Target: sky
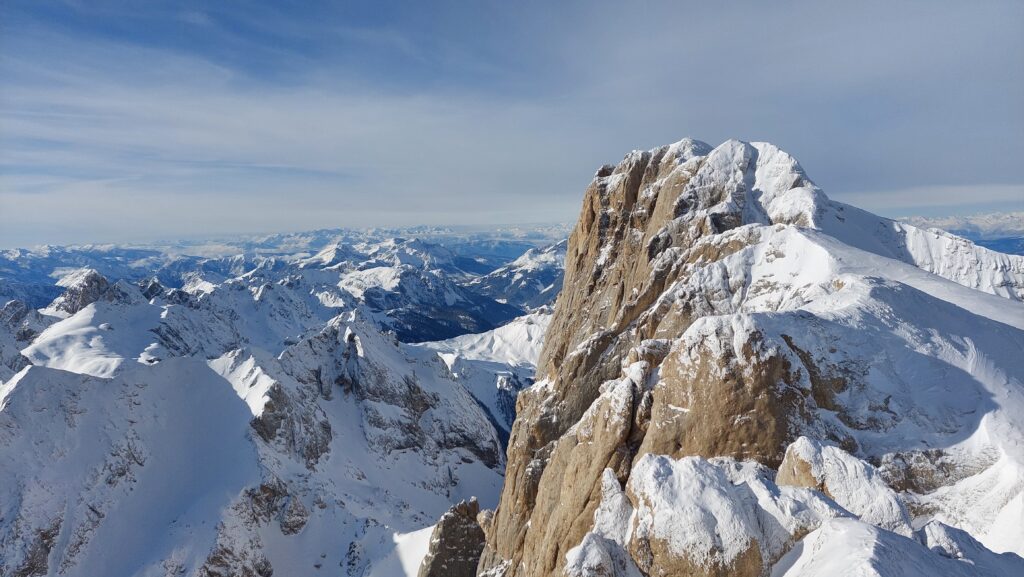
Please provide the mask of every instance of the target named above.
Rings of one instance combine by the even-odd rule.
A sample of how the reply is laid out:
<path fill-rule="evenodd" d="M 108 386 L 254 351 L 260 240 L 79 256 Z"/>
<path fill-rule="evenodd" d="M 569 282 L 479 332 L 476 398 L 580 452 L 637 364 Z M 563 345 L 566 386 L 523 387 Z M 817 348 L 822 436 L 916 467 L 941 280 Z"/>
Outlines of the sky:
<path fill-rule="evenodd" d="M 565 222 L 575 220 L 584 191 L 598 165 L 617 162 L 631 149 L 648 149 L 690 136 L 715 145 L 730 138 L 772 142 L 794 155 L 828 196 L 889 216 L 966 214 L 1024 209 L 1024 2 L 715 2 L 469 2 L 172 2 L 5 0 L 0 3 L 0 247 L 99 242 L 123 242 L 339 227 Z"/>

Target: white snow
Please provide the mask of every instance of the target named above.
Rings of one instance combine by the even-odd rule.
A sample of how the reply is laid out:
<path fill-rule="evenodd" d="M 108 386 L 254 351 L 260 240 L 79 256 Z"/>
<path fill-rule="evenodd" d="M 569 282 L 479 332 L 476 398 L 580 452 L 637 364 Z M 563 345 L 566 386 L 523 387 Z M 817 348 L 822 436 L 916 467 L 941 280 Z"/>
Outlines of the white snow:
<path fill-rule="evenodd" d="M 437 518 L 452 503 L 472 495 L 494 507 L 502 483 L 500 437 L 510 430 L 517 392 L 532 381 L 551 315 L 544 307 L 560 286 L 566 242 L 530 251 L 490 274 L 475 278 L 458 266 L 463 253 L 424 240 L 319 231 L 195 246 L 229 256 L 213 261 L 185 258 L 182 247 L 162 252 L 105 246 L 6 251 L 0 257 L 23 277 L 75 290 L 105 267 L 117 279 L 150 267 L 172 272 L 184 290 L 146 293 L 124 280 L 73 314 L 54 305 L 33 316 L 31 338 L 15 341 L 13 327 L 0 327 L 0 568 L 14 572 L 41 531 L 56 531 L 48 574 L 142 576 L 195 570 L 216 544 L 249 563 L 263 555 L 279 575 L 345 571 L 366 576 L 415 575 Z M 709 354 L 725 358 L 782 356 L 796 370 L 790 386 L 811 397 L 807 362 L 846 381 L 828 409 L 811 403 L 791 452 L 807 462 L 828 493 L 776 485 L 774 473 L 754 462 L 647 454 L 634 461 L 625 490 L 611 470 L 605 471 L 592 528 L 566 558 L 568 575 L 640 575 L 627 550 L 646 539 L 663 541 L 671 552 L 705 565 L 726 566 L 751 547 L 777 562 L 772 576 L 1024 575 L 1020 556 L 1024 549 L 1024 258 L 990 251 L 950 234 L 899 223 L 829 200 L 790 155 L 767 143 L 728 142 L 716 148 L 685 139 L 666 152 L 691 177 L 684 194 L 714 201 L 668 226 L 739 214 L 742 223 L 696 243 L 740 246 L 718 262 L 675 262 L 687 247 L 669 247 L 651 267 L 687 266 L 686 274 L 659 297 L 662 312 L 693 293 L 693 322 L 682 335 L 661 335 L 683 369 Z M 464 316 L 482 301 L 467 302 L 484 287 L 496 298 L 534 312 L 491 331 L 416 345 L 400 344 L 379 329 L 399 327 L 392 308 L 427 316 L 441 310 Z M 959 475 L 927 494 L 896 493 L 868 461 L 916 451 L 939 451 Z M 646 373 L 634 363 L 600 390 L 625 415 Z M 557 240 L 565 230 L 510 232 L 506 237 Z M 262 490 L 277 495 L 261 514 L 250 494 Z M 856 447 L 849 453 L 819 439 L 842 437 Z M 607 264 L 617 248 L 609 242 L 599 250 L 598 265 Z M 1005 219 L 990 218 L 976 228 L 1005 228 Z M 428 238 L 453 238 L 447 231 L 423 229 Z M 597 346 L 589 338 L 573 354 Z M 671 407 L 684 418 L 692 407 Z M 738 361 L 724 370 L 747 371 Z"/>
<path fill-rule="evenodd" d="M 930 550 L 916 541 L 853 519 L 832 519 L 806 537 L 775 566 L 771 577 L 819 577 L 824 576 L 847 577 L 975 577 L 1009 576 L 1024 574 L 1024 560 L 1014 556 L 996 556 L 987 551 L 975 559 L 955 559 Z"/>
<path fill-rule="evenodd" d="M 521 365 L 536 366 L 543 343 L 543 338 L 551 319 L 551 313 L 543 311 L 525 315 L 495 329 L 483 333 L 462 335 L 448 340 L 419 343 L 413 346 L 428 348 L 451 359 L 457 356 L 470 361 L 487 361 L 510 365 Z"/>
<path fill-rule="evenodd" d="M 829 497 L 845 509 L 858 516 L 861 520 L 884 529 L 908 536 L 912 533 L 910 517 L 905 506 L 896 493 L 885 484 L 877 470 L 869 464 L 836 447 L 801 436 L 787 448 L 787 460 L 793 456 L 810 465 L 811 473 L 825 488 Z"/>
<path fill-rule="evenodd" d="M 829 495 L 809 492 L 854 520 L 837 524 L 826 514 L 807 521 L 803 528 L 827 527 L 812 535 L 846 528 L 831 554 L 864 560 L 849 565 L 822 566 L 828 556 L 795 556 L 777 569 L 807 575 L 903 575 L 878 562 L 877 551 L 903 549 L 910 542 L 924 567 L 958 569 L 968 563 L 946 565 L 941 555 L 905 538 L 922 525 L 943 522 L 970 532 L 984 556 L 1000 550 L 1024 553 L 1024 356 L 1024 258 L 990 251 L 953 235 L 894 222 L 830 200 L 809 180 L 793 158 L 769 144 L 731 141 L 709 151 L 700 162 L 679 162 L 675 169 L 691 175 L 682 194 L 691 209 L 666 226 L 665 234 L 680 228 L 724 221 L 724 231 L 697 238 L 695 246 L 670 247 L 657 254 L 651 270 L 683 270 L 646 314 L 677 314 L 696 319 L 681 335 L 656 335 L 673 340 L 670 356 L 683 376 L 708 356 L 733 360 L 720 370 L 736 374 L 752 370 L 752 363 L 782 356 L 793 380 L 778 383 L 809 399 L 793 433 L 807 435 L 789 449 L 806 459 Z M 566 560 L 571 573 L 633 571 L 621 564 L 625 537 L 663 540 L 671 551 L 702 564 L 726 565 L 756 542 L 766 560 L 789 549 L 788 536 L 801 534 L 786 513 L 792 506 L 771 507 L 772 499 L 751 498 L 760 486 L 777 498 L 791 487 L 772 488 L 771 476 L 761 482 L 748 465 L 646 454 L 633 464 L 626 491 L 636 510 L 628 522 L 599 508 L 592 530 Z M 925 451 L 937 452 L 956 473 L 944 486 L 925 495 L 897 494 L 868 461 Z M 814 378 L 836 378 L 843 385 L 823 408 L 810 399 Z M 705 247 L 728 255 L 712 262 L 686 259 Z M 853 454 L 813 439 L 842 439 L 856 448 Z M 583 338 L 571 355 L 583 354 L 596 340 Z M 606 244 L 597 258 L 598 270 L 615 248 Z M 751 521 L 777 509 L 776 524 Z M 603 385 L 604 396 L 618 389 L 618 378 Z M 672 407 L 684 419 L 691 406 Z M 796 548 L 818 547 L 820 536 Z M 914 503 L 913 520 L 904 501 Z M 781 524 L 787 531 L 764 531 Z"/>
<path fill-rule="evenodd" d="M 817 493 L 806 489 L 776 486 L 766 470 L 750 462 L 741 463 L 728 459 L 705 460 L 698 457 L 687 457 L 677 460 L 657 455 L 645 455 L 633 466 L 627 488 L 638 500 L 634 533 L 639 538 L 656 539 L 667 543 L 669 550 L 681 557 L 686 557 L 705 567 L 712 565 L 727 566 L 750 547 L 760 547 L 762 558 L 771 559 L 782 553 L 794 534 L 819 525 L 825 519 L 845 515 L 844 511 Z"/>
<path fill-rule="evenodd" d="M 65 575 L 134 575 L 172 555 L 189 564 L 204 558 L 222 511 L 248 485 L 259 481 L 254 448 L 248 437 L 249 412 L 226 383 L 198 360 L 171 359 L 152 367 L 140 366 L 112 380 L 31 366 L 9 386 L 0 419 L 0 499 L 4 506 L 4 535 L 29 537 L 35 529 L 60 521 L 61 542 L 51 560 Z M 16 567 L 26 553 L 16 538 L 1 542 L 0 557 Z M 102 518 L 117 519 L 109 524 Z"/>
<path fill-rule="evenodd" d="M 429 526 L 422 529 L 408 533 L 397 533 L 393 536 L 394 548 L 391 552 L 375 563 L 366 577 L 417 577 L 420 566 L 429 549 L 430 541 L 434 526 Z"/>
<path fill-rule="evenodd" d="M 998 238 L 1016 236 L 1024 236 L 1024 212 L 1002 212 L 962 216 L 936 217 L 926 217 L 914 216 L 906 217 L 899 219 L 915 226 L 924 229 L 936 228 L 944 230 L 954 234 L 974 239 Z"/>

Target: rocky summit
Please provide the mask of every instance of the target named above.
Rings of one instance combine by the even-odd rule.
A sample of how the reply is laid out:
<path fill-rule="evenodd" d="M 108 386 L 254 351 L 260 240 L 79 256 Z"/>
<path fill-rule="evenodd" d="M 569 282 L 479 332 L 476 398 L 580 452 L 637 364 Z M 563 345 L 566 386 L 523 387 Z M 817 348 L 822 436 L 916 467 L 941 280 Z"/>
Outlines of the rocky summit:
<path fill-rule="evenodd" d="M 905 575 L 892 567 L 892 558 L 946 575 L 1022 574 L 1024 565 L 1024 357 L 1024 259 L 984 249 L 954 235 L 895 222 L 828 199 L 791 156 L 771 144 L 729 141 L 715 147 L 690 139 L 626 156 L 619 164 L 600 167 L 587 191 L 566 251 L 564 281 L 541 353 L 536 384 L 520 394 L 509 444 L 505 482 L 497 509 L 480 514 L 486 539 L 477 574 L 490 577 L 600 576 L 807 576 L 828 574 L 838 558 L 845 575 Z"/>

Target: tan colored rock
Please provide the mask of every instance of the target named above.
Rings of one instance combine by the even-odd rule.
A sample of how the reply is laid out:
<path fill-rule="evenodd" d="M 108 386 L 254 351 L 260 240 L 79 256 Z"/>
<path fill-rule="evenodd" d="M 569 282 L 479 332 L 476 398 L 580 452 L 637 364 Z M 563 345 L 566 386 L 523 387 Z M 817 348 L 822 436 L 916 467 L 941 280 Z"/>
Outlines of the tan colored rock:
<path fill-rule="evenodd" d="M 822 491 L 827 494 L 827 489 L 821 481 L 814 476 L 811 464 L 794 452 L 787 452 L 785 457 L 779 468 L 776 481 L 780 485 L 788 485 L 793 486 L 806 487 Z"/>
<path fill-rule="evenodd" d="M 453 506 L 441 518 L 432 533 L 428 552 L 422 562 L 418 573 L 418 577 L 474 577 L 484 543 L 484 533 L 476 518 L 480 512 L 478 501 L 474 498 L 467 501 L 463 501 Z"/>
<path fill-rule="evenodd" d="M 798 388 L 794 387 L 795 378 L 788 360 L 779 354 L 763 358 L 762 344 L 759 335 L 744 340 L 744 347 L 738 351 L 727 349 L 717 356 L 703 339 L 694 351 L 679 351 L 669 355 L 662 367 L 662 379 L 654 389 L 651 422 L 639 453 L 667 454 L 676 457 L 691 455 L 710 457 L 727 455 L 740 459 L 753 459 L 771 466 L 778 464 L 795 428 L 803 398 Z M 730 342 L 734 334 L 728 331 L 710 336 L 717 342 Z"/>
<path fill-rule="evenodd" d="M 764 574 L 765 564 L 756 541 L 752 542 L 747 550 L 727 564 L 715 562 L 702 563 L 687 557 L 681 557 L 673 553 L 665 542 L 657 539 L 645 539 L 632 542 L 630 552 L 633 559 L 637 561 L 640 568 L 650 577 L 741 577 L 746 576 L 755 577 Z"/>
<path fill-rule="evenodd" d="M 772 224 L 748 192 L 758 152 L 750 145 L 733 141 L 713 150 L 703 143 L 685 141 L 650 151 L 629 153 L 619 165 L 601 167 L 586 192 L 580 216 L 567 246 L 565 277 L 538 366 L 538 384 L 520 394 L 509 442 L 505 484 L 499 505 L 490 520 L 478 575 L 536 577 L 561 574 L 567 551 L 580 543 L 592 524 L 601 489 L 601 471 L 608 466 L 625 485 L 634 459 L 647 453 L 752 459 L 774 467 L 781 463 L 787 444 L 808 427 L 810 410 L 820 399 L 825 404 L 847 385 L 840 374 L 814 368 L 815 359 L 796 350 L 796 344 L 761 335 L 755 323 L 747 327 L 718 327 L 685 344 L 680 339 L 699 319 L 741 312 L 744 297 L 769 287 L 747 287 L 743 276 L 732 276 L 723 262 L 759 243 L 765 227 L 741 226 L 749 222 Z M 701 573 L 683 559 L 665 560 L 656 542 L 630 549 L 639 567 L 654 574 L 759 576 L 764 565 L 756 549 L 734 566 Z M 779 223 L 810 222 L 806 213 L 780 217 Z M 787 180 L 791 187 L 805 186 L 803 177 Z M 629 381 L 629 394 L 611 395 Z M 832 433 L 818 424 L 822 436 Z"/>
<path fill-rule="evenodd" d="M 581 445 L 576 439 L 562 443 L 549 479 L 542 481 L 558 439 L 579 420 L 597 398 L 601 384 L 620 376 L 622 361 L 632 348 L 655 331 L 649 327 L 646 335 L 630 325 L 656 300 L 671 276 L 667 268 L 650 273 L 655 258 L 663 251 L 690 236 L 687 228 L 677 240 L 664 228 L 678 213 L 677 201 L 699 163 L 686 161 L 709 150 L 703 143 L 685 141 L 653 151 L 631 153 L 617 168 L 601 167 L 586 193 L 581 216 L 567 247 L 565 279 L 539 365 L 538 376 L 548 382 L 521 393 L 517 405 L 517 419 L 511 434 L 505 486 L 480 566 L 482 571 L 508 566 L 509 574 L 523 574 L 519 568 L 530 527 L 539 527 L 542 519 L 556 523 L 543 531 L 547 534 L 572 533 L 576 541 L 544 547 L 543 560 L 531 560 L 539 571 L 550 571 L 560 562 L 549 558 L 576 544 L 583 533 L 573 527 L 573 519 L 583 524 L 595 505 L 588 494 L 599 488 L 599 475 L 613 453 L 625 472 L 632 456 L 628 447 Z M 557 513 L 551 510 L 566 483 L 576 483 L 578 474 L 587 480 L 583 487 L 574 485 L 573 493 L 585 496 L 567 501 Z M 575 463 L 592 462 L 594 471 L 575 471 Z M 530 520 L 543 483 L 538 520 Z M 630 431 L 626 429 L 608 437 L 627 438 Z"/>

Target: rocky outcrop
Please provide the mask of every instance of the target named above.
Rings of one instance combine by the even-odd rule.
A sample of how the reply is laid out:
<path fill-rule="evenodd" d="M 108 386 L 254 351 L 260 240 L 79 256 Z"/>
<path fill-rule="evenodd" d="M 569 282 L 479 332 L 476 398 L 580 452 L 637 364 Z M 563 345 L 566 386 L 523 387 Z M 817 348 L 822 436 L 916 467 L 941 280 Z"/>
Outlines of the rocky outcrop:
<path fill-rule="evenodd" d="M 802 486 L 816 489 L 828 496 L 845 509 L 855 514 L 862 520 L 887 530 L 909 536 L 912 532 L 911 519 L 906 507 L 896 492 L 887 485 L 876 468 L 837 447 L 827 445 L 802 436 L 788 447 L 785 458 L 779 467 L 776 482 L 780 485 Z"/>
<path fill-rule="evenodd" d="M 430 546 L 418 572 L 418 577 L 473 577 L 476 573 L 477 564 L 484 545 L 484 533 L 476 519 L 480 511 L 476 498 L 456 504 L 442 516 L 432 532 Z"/>
<path fill-rule="evenodd" d="M 66 290 L 51 303 L 50 308 L 56 311 L 72 315 L 92 304 L 101 300 L 114 303 L 127 304 L 137 303 L 144 299 L 141 291 L 138 287 L 123 280 L 112 283 L 105 277 L 94 269 L 81 269 L 61 279 L 57 284 Z"/>
<path fill-rule="evenodd" d="M 633 536 L 618 542 L 595 529 L 610 477 L 624 492 L 630 509 L 659 515 L 658 507 L 634 488 L 638 467 L 649 459 L 730 458 L 775 470 L 787 459 L 785 482 L 819 491 L 839 487 L 786 451 L 801 434 L 827 442 L 828 460 L 844 454 L 863 466 L 858 487 L 874 487 L 889 501 L 884 511 L 867 508 L 858 513 L 892 531 L 909 533 L 907 511 L 893 491 L 881 491 L 882 474 L 860 459 L 904 454 L 919 437 L 955 443 L 977 425 L 954 415 L 956 402 L 930 398 L 919 406 L 913 383 L 928 374 L 970 397 L 972 360 L 933 352 L 956 341 L 948 328 L 964 326 L 1001 333 L 981 346 L 1002 359 L 1002 371 L 1013 375 L 1015 360 L 1003 354 L 999 338 L 1024 344 L 1024 334 L 991 320 L 1004 300 L 980 292 L 1016 298 L 1002 289 L 1024 260 L 995 258 L 980 248 L 957 244 L 974 261 L 990 263 L 974 279 L 942 258 L 959 258 L 907 227 L 828 200 L 790 156 L 769 144 L 729 141 L 716 148 L 688 139 L 656 150 L 631 152 L 619 165 L 601 167 L 587 190 L 580 217 L 567 245 L 564 281 L 538 367 L 538 384 L 520 393 L 508 451 L 506 481 L 498 508 L 486 517 L 487 541 L 478 570 L 480 575 L 514 577 L 570 574 L 763 576 L 794 542 L 818 526 L 815 520 L 767 544 L 754 534 L 746 545 L 728 554 L 724 546 L 670 548 L 632 524 Z M 943 300 L 926 293 L 941 275 L 969 288 L 942 281 Z M 870 368 L 882 358 L 895 368 L 880 376 Z M 964 312 L 982 300 L 986 318 Z M 898 428 L 904 436 L 877 435 Z"/>
<path fill-rule="evenodd" d="M 52 303 L 52 308 L 70 314 L 74 314 L 100 299 L 109 290 L 111 285 L 105 277 L 95 270 L 91 269 L 84 269 L 62 280 L 61 286 L 65 286 L 65 292 Z"/>
<path fill-rule="evenodd" d="M 30 365 L 31 361 L 21 353 L 21 349 L 31 343 L 51 322 L 29 306 L 25 302 L 18 300 L 10 300 L 0 308 L 0 383 L 24 368 Z"/>

